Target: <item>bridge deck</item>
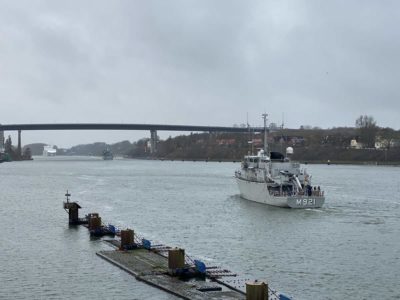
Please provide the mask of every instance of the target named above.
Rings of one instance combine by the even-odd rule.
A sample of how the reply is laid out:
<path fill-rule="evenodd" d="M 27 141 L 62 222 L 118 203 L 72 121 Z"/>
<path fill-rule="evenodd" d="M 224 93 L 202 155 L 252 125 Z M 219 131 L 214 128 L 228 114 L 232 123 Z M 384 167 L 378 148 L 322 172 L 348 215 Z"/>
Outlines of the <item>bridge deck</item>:
<path fill-rule="evenodd" d="M 31 130 L 144 130 L 177 131 L 219 132 L 238 132 L 259 131 L 263 131 L 263 128 L 257 127 L 251 127 L 247 128 L 239 127 L 207 126 L 183 125 L 174 125 L 152 124 L 129 124 L 101 123 L 55 123 L 53 124 L 0 124 L 0 131 Z"/>

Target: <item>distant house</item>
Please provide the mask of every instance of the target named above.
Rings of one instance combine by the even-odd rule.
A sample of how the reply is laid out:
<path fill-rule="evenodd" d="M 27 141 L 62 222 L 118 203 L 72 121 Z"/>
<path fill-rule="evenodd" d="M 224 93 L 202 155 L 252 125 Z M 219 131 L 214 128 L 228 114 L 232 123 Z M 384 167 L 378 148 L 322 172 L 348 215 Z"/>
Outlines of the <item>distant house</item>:
<path fill-rule="evenodd" d="M 252 140 L 254 146 L 259 147 L 257 146 L 262 146 L 263 144 L 263 140 L 259 138 L 255 139 Z"/>
<path fill-rule="evenodd" d="M 389 142 L 390 144 L 390 142 L 382 140 L 376 140 L 375 144 L 375 148 L 378 149 L 382 149 L 387 148 L 388 144 Z"/>
<path fill-rule="evenodd" d="M 400 147 L 400 139 L 393 139 L 391 142 L 391 147 Z"/>
<path fill-rule="evenodd" d="M 274 142 L 277 143 L 287 143 L 293 145 L 293 146 L 300 145 L 304 144 L 305 140 L 303 136 L 274 136 Z"/>
<path fill-rule="evenodd" d="M 363 144 L 359 142 L 358 143 L 356 139 L 352 139 L 350 142 L 350 148 L 355 149 L 361 149 L 363 148 Z"/>
<path fill-rule="evenodd" d="M 376 139 L 375 146 L 376 149 L 383 149 L 388 148 L 399 147 L 400 145 L 400 140 L 394 139 L 386 139 L 378 136 Z"/>
<path fill-rule="evenodd" d="M 217 139 L 216 142 L 218 145 L 232 145 L 236 143 L 236 140 L 234 139 Z"/>

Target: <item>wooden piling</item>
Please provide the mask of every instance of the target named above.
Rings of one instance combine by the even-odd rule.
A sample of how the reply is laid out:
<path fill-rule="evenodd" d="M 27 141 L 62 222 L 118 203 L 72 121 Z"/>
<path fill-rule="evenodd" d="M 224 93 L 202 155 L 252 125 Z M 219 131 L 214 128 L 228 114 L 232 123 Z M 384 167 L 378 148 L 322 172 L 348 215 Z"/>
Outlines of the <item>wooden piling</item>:
<path fill-rule="evenodd" d="M 174 272 L 176 269 L 180 269 L 184 268 L 185 264 L 185 250 L 183 249 L 177 248 L 173 248 L 168 251 L 168 268 L 172 271 Z"/>
<path fill-rule="evenodd" d="M 252 281 L 254 282 L 246 282 L 246 300 L 268 300 L 268 284 L 264 282 Z"/>
<path fill-rule="evenodd" d="M 96 213 L 93 213 L 89 215 L 89 229 L 91 230 L 95 230 L 101 227 L 102 223 L 101 221 L 101 217 Z"/>
<path fill-rule="evenodd" d="M 121 242 L 120 249 L 124 249 L 124 246 L 133 245 L 134 243 L 134 231 L 130 229 L 125 229 L 127 230 L 121 230 Z"/>

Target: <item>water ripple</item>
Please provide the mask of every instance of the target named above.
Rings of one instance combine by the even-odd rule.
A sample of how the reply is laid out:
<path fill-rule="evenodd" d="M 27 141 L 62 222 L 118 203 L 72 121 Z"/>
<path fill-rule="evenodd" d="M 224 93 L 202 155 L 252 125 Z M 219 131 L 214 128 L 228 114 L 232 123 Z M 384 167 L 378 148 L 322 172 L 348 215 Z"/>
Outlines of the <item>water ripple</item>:
<path fill-rule="evenodd" d="M 295 210 L 275 208 L 241 199 L 232 175 L 238 164 L 218 163 L 116 160 L 106 164 L 101 160 L 42 161 L 2 164 L 0 170 L 1 205 L 0 224 L 6 234 L 0 235 L 0 285 L 5 286 L 0 297 L 16 299 L 176 299 L 171 296 L 135 280 L 129 275 L 97 257 L 95 252 L 108 247 L 99 240 L 90 240 L 87 230 L 82 227 L 68 227 L 66 213 L 60 208 L 67 188 L 71 191 L 73 200 L 79 200 L 83 213 L 99 212 L 103 218 L 121 226 L 132 228 L 153 240 L 184 247 L 188 253 L 211 264 L 218 264 L 254 278 L 266 278 L 274 288 L 300 299 L 341 299 L 352 298 L 356 290 L 358 299 L 399 299 L 398 280 L 400 258 L 400 199 L 393 196 L 398 194 L 398 168 L 385 168 L 374 166 L 340 166 L 310 165 L 307 170 L 312 173 L 315 184 L 323 186 L 327 195 L 326 206 L 316 210 Z M 375 183 L 371 189 L 371 177 Z"/>

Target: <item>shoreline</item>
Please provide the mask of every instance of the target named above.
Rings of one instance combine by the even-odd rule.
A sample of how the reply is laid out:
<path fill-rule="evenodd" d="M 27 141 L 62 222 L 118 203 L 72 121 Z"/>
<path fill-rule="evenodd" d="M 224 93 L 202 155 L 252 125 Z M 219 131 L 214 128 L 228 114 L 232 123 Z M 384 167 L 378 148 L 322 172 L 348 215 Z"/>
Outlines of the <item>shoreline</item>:
<path fill-rule="evenodd" d="M 320 160 L 314 160 L 310 161 L 302 160 L 298 160 L 294 159 L 293 161 L 299 162 L 306 165 L 309 164 L 314 164 L 337 165 L 354 165 L 377 166 L 400 166 L 400 161 L 348 161 L 334 160 L 330 161 Z M 154 157 L 119 157 L 115 160 L 147 160 L 170 161 L 193 162 L 228 163 L 241 163 L 242 159 L 225 158 L 219 159 L 193 158 L 176 158 Z M 9 161 L 4 160 L 0 162 L 13 162 L 32 161 L 36 157 L 32 157 L 32 159 L 15 160 Z M 72 157 L 70 158 L 79 157 L 87 157 L 83 155 L 60 155 L 57 157 Z M 89 157 L 94 157 L 92 156 L 86 156 Z M 38 161 L 41 157 L 40 155 Z M 93 159 L 96 161 L 98 159 Z"/>
<path fill-rule="evenodd" d="M 338 165 L 355 165 L 378 166 L 400 166 L 400 161 L 390 161 L 386 162 L 380 161 L 333 161 L 327 162 L 329 161 L 316 160 L 312 161 L 298 160 L 292 160 L 304 164 L 315 164 Z M 169 158 L 147 157 L 127 157 L 123 159 L 151 160 L 167 161 L 198 162 L 216 162 L 221 163 L 225 162 L 236 163 L 241 163 L 243 159 L 216 159 L 194 158 Z"/>

